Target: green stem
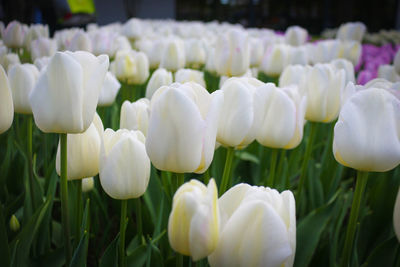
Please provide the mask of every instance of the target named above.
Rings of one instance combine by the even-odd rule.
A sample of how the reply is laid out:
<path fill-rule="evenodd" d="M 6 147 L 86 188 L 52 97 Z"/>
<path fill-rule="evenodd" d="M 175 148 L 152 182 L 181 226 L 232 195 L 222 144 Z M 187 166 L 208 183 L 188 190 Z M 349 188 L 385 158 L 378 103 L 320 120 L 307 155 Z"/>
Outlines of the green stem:
<path fill-rule="evenodd" d="M 175 173 L 175 177 L 176 175 L 175 180 L 175 189 L 173 193 L 175 193 L 184 182 L 184 173 Z"/>
<path fill-rule="evenodd" d="M 125 267 L 125 242 L 126 223 L 127 213 L 127 200 L 121 200 L 121 209 L 120 228 L 120 235 L 119 254 L 119 266 L 121 267 Z"/>
<path fill-rule="evenodd" d="M 66 262 L 66 266 L 69 266 L 72 252 L 71 248 L 70 239 L 70 227 L 69 223 L 68 204 L 68 193 L 67 170 L 67 134 L 64 133 L 60 134 L 61 152 L 61 179 L 60 183 L 61 201 L 62 224 L 64 235 L 64 246 Z"/>
<path fill-rule="evenodd" d="M 210 177 L 210 168 L 208 168 L 204 174 L 203 177 L 205 186 L 206 185 L 209 183 Z"/>
<path fill-rule="evenodd" d="M 76 189 L 77 189 L 76 196 L 76 213 L 77 211 L 76 218 L 76 222 L 75 237 L 76 235 L 75 242 L 75 247 L 77 247 L 80 241 L 80 232 L 81 234 L 80 228 L 82 221 L 83 210 L 82 201 L 82 179 L 81 181 L 80 179 L 75 181 Z"/>
<path fill-rule="evenodd" d="M 309 122 L 311 123 L 311 127 L 310 134 L 308 140 L 304 158 L 301 168 L 301 172 L 298 189 L 297 194 L 298 203 L 300 203 L 301 194 L 303 189 L 306 178 L 308 164 L 313 148 L 314 139 L 316 134 L 317 123 L 313 122 Z"/>
<path fill-rule="evenodd" d="M 271 153 L 270 166 L 270 170 L 269 177 L 270 178 L 266 179 L 265 185 L 270 187 L 273 188 L 274 188 L 275 184 L 275 176 L 276 164 L 279 150 L 277 149 L 272 149 Z"/>
<path fill-rule="evenodd" d="M 177 253 L 176 259 L 177 261 L 176 266 L 178 267 L 182 267 L 183 265 L 183 255 L 179 253 Z"/>
<path fill-rule="evenodd" d="M 340 266 L 345 267 L 350 265 L 353 243 L 354 245 L 354 240 L 356 229 L 362 198 L 364 192 L 367 184 L 368 172 L 357 171 L 357 178 L 355 191 L 354 195 L 350 214 L 350 218 L 346 233 L 344 249 L 343 250 L 343 254 Z"/>
<path fill-rule="evenodd" d="M 144 244 L 143 233 L 142 219 L 141 204 L 141 199 L 140 197 L 136 199 L 135 198 L 136 210 L 136 214 L 137 232 L 139 240 L 140 243 Z"/>
<path fill-rule="evenodd" d="M 33 175 L 33 171 L 32 150 L 33 152 L 32 146 L 33 140 L 32 142 L 33 136 L 33 130 L 32 115 L 28 115 L 27 120 L 27 153 L 29 173 L 29 184 L 31 196 L 31 202 L 32 210 L 34 211 L 36 207 L 35 206 L 35 199 L 34 194 L 35 194 L 33 186 L 34 177 Z"/>
<path fill-rule="evenodd" d="M 231 181 L 232 164 L 234 156 L 234 148 L 230 147 L 227 148 L 227 152 L 224 170 L 221 183 L 220 185 L 219 194 L 221 195 L 226 191 L 228 186 L 231 182 L 230 179 Z"/>

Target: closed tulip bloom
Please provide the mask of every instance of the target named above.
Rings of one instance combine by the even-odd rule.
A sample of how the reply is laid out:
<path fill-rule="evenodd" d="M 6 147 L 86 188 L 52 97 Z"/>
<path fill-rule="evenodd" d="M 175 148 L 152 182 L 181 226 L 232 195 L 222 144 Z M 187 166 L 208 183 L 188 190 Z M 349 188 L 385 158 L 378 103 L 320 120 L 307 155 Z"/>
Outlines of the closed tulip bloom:
<path fill-rule="evenodd" d="M 249 69 L 245 74 L 241 76 L 233 77 L 232 78 L 241 78 L 245 77 L 250 78 L 257 78 L 258 72 L 257 75 L 253 75 L 253 71 L 252 70 L 254 69 Z M 219 83 L 219 88 L 222 88 L 225 82 L 231 78 L 231 77 L 225 76 L 220 76 Z"/>
<path fill-rule="evenodd" d="M 91 191 L 94 187 L 94 178 L 92 177 L 88 177 L 90 178 L 86 178 L 82 179 L 82 192 L 87 192 Z"/>
<path fill-rule="evenodd" d="M 303 136 L 303 129 L 305 121 L 306 97 L 299 94 L 297 86 L 293 86 L 284 88 L 278 88 L 272 83 L 268 83 L 263 86 L 258 88 L 255 93 L 254 97 L 256 113 L 256 117 L 255 122 L 257 126 L 256 138 L 258 142 L 264 146 L 275 148 L 291 149 L 299 145 Z"/>
<path fill-rule="evenodd" d="M 348 42 L 343 42 L 341 43 L 340 56 L 342 58 L 344 58 L 352 62 L 355 67 L 359 62 L 361 56 L 362 50 L 362 44 L 356 41 L 346 41 Z"/>
<path fill-rule="evenodd" d="M 9 82 L 6 74 L 3 68 L 3 67 L 0 66 L 0 102 L 1 100 L 0 109 L 0 134 L 8 130 L 11 126 L 13 121 L 14 113 L 12 94 Z"/>
<path fill-rule="evenodd" d="M 174 72 L 184 67 L 186 62 L 185 55 L 185 48 L 184 44 L 182 40 L 177 38 L 172 38 L 167 40 L 163 47 L 160 64 L 160 68 L 164 68 L 170 71 Z"/>
<path fill-rule="evenodd" d="M 341 53 L 342 46 L 340 41 L 338 40 L 325 40 L 323 41 L 319 41 L 317 44 L 313 44 L 307 45 L 308 53 L 310 55 L 310 59 L 312 63 L 316 64 L 317 63 L 327 63 L 339 57 L 342 52 Z"/>
<path fill-rule="evenodd" d="M 154 72 L 153 73 L 146 87 L 146 98 L 151 99 L 155 91 L 159 89 L 159 88 L 163 86 L 167 86 L 173 83 L 173 80 L 172 73 L 162 68 L 158 69 Z"/>
<path fill-rule="evenodd" d="M 122 34 L 131 39 L 139 39 L 142 35 L 143 30 L 144 26 L 142 22 L 138 19 L 134 18 L 131 18 L 123 25 L 121 30 Z"/>
<path fill-rule="evenodd" d="M 191 256 L 194 262 L 208 256 L 214 251 L 217 245 L 219 236 L 219 221 L 218 198 L 218 191 L 214 179 L 211 179 L 207 187 L 197 180 L 192 180 L 182 185 L 176 192 L 173 198 L 172 210 L 169 217 L 168 226 L 168 236 L 171 247 L 176 251 L 184 255 Z"/>
<path fill-rule="evenodd" d="M 304 28 L 297 26 L 291 26 L 286 29 L 285 36 L 285 42 L 290 45 L 295 46 L 299 46 L 304 44 L 305 43 L 306 43 L 308 35 L 307 30 L 304 29 Z"/>
<path fill-rule="evenodd" d="M 244 74 L 248 69 L 250 65 L 250 46 L 248 37 L 247 33 L 241 30 L 233 29 L 228 31 L 228 33 L 219 35 L 217 40 L 214 57 L 214 61 L 216 70 L 219 75 L 230 76 L 239 76 Z"/>
<path fill-rule="evenodd" d="M 204 87 L 206 86 L 204 78 L 204 73 L 201 71 L 190 69 L 179 69 L 175 74 L 175 82 L 181 83 L 190 82 L 195 82 L 203 86 Z"/>
<path fill-rule="evenodd" d="M 295 64 L 304 65 L 308 64 L 309 61 L 308 52 L 305 46 L 300 46 L 298 47 L 290 47 L 289 50 L 290 51 L 289 56 L 290 54 L 289 59 L 287 64 L 290 65 Z"/>
<path fill-rule="evenodd" d="M 56 53 L 57 49 L 57 44 L 56 40 L 51 39 L 42 37 L 40 38 L 35 40 L 31 42 L 30 46 L 31 50 L 31 54 L 32 60 L 46 56 L 49 57 L 53 56 Z"/>
<path fill-rule="evenodd" d="M 377 88 L 368 88 L 370 89 L 359 90 L 345 102 L 340 112 L 340 115 L 334 129 L 333 152 L 336 160 L 343 165 L 362 171 L 384 172 L 395 168 L 400 162 L 400 130 L 398 126 L 400 123 L 400 100 L 388 90 Z"/>
<path fill-rule="evenodd" d="M 346 79 L 345 84 L 349 83 L 347 82 L 351 82 L 355 83 L 355 79 L 354 68 L 353 64 L 348 60 L 344 59 L 336 59 L 332 61 L 331 60 L 331 64 L 337 68 L 338 70 L 343 69 L 345 72 Z"/>
<path fill-rule="evenodd" d="M 38 58 L 34 60 L 34 64 L 37 68 L 39 71 L 39 72 L 46 66 L 47 66 L 50 61 L 50 57 L 40 57 L 42 58 Z"/>
<path fill-rule="evenodd" d="M 399 190 L 396 199 L 395 205 L 394 208 L 393 221 L 395 233 L 400 243 L 400 188 Z"/>
<path fill-rule="evenodd" d="M 8 73 L 10 85 L 11 87 L 15 112 L 25 114 L 32 114 L 32 110 L 29 101 L 29 96 L 31 92 L 36 84 L 39 74 L 39 72 L 35 65 L 31 64 L 18 64 L 12 66 Z"/>
<path fill-rule="evenodd" d="M 23 46 L 26 33 L 26 28 L 24 28 L 22 24 L 17 21 L 11 21 L 7 26 L 2 35 L 3 39 L 5 45 L 12 48 L 19 48 Z"/>
<path fill-rule="evenodd" d="M 73 52 L 82 50 L 83 51 L 91 52 L 92 50 L 92 45 L 91 40 L 87 33 L 86 33 L 82 30 L 78 30 L 73 36 L 70 42 L 67 46 L 69 46 L 66 48 L 70 51 L 74 51 Z"/>
<path fill-rule="evenodd" d="M 366 31 L 366 27 L 363 23 L 359 22 L 347 22 L 349 23 L 342 24 L 339 29 L 337 33 L 337 38 L 344 41 L 352 40 L 356 41 L 361 42 Z"/>
<path fill-rule="evenodd" d="M 68 180 L 72 180 L 81 179 L 97 175 L 99 172 L 99 161 L 101 141 L 104 129 L 102 122 L 99 116 L 96 113 L 93 122 L 85 132 L 77 134 L 67 134 L 67 176 Z M 57 148 L 56 161 L 56 170 L 59 176 L 60 174 L 60 143 Z"/>
<path fill-rule="evenodd" d="M 150 177 L 150 161 L 146 153 L 145 144 L 145 138 L 140 131 L 130 131 L 125 129 L 121 129 L 115 132 L 111 129 L 105 129 L 100 158 L 100 181 L 103 189 L 112 198 L 121 200 L 141 197 L 146 191 Z"/>
<path fill-rule="evenodd" d="M 147 79 L 149 75 L 149 65 L 147 57 L 143 52 L 137 52 L 133 50 L 123 50 L 117 52 L 115 60 L 111 65 L 111 70 L 119 80 L 123 81 L 129 84 L 143 84 Z"/>
<path fill-rule="evenodd" d="M 89 127 L 92 122 L 95 113 L 99 95 L 109 64 L 108 57 L 104 55 L 97 57 L 87 52 L 80 51 L 78 52 L 57 52 L 51 59 L 45 70 L 40 73 L 38 81 L 30 96 L 30 101 L 36 125 L 44 132 L 65 133 L 82 133 Z"/>
<path fill-rule="evenodd" d="M 317 64 L 308 71 L 307 75 L 299 85 L 299 89 L 302 95 L 307 96 L 307 100 L 306 119 L 315 122 L 330 122 L 336 119 L 340 110 L 341 97 L 345 84 L 345 74 L 344 70 L 337 70 L 333 65 L 327 64 Z"/>
<path fill-rule="evenodd" d="M 296 246 L 296 229 L 295 200 L 291 191 L 285 191 L 280 193 L 276 190 L 269 188 L 253 186 L 246 184 L 240 184 L 233 187 L 224 194 L 218 201 L 221 217 L 220 238 L 216 249 L 208 258 L 211 267 L 224 266 L 244 266 L 292 267 L 294 261 Z"/>
<path fill-rule="evenodd" d="M 306 76 L 307 72 L 312 68 L 310 66 L 296 65 L 290 65 L 286 67 L 282 73 L 279 78 L 279 87 L 286 87 L 290 85 L 299 85 Z"/>
<path fill-rule="evenodd" d="M 384 64 L 386 65 L 380 65 L 378 71 L 378 78 L 382 78 L 389 81 L 393 82 L 397 82 L 400 81 L 400 76 L 396 71 L 394 66 L 392 65 L 388 65 Z"/>
<path fill-rule="evenodd" d="M 119 82 L 111 72 L 107 72 L 104 81 L 102 88 L 99 95 L 98 106 L 109 106 L 113 104 L 115 100 L 121 85 Z"/>
<path fill-rule="evenodd" d="M 38 24 L 34 24 L 27 27 L 26 28 L 26 35 L 24 39 L 25 47 L 27 47 L 29 49 L 31 42 L 40 38 L 49 38 L 49 29 L 48 25 Z"/>
<path fill-rule="evenodd" d="M 6 71 L 9 71 L 12 66 L 17 64 L 21 64 L 20 60 L 18 55 L 14 53 L 6 53 L 1 59 L 1 64 Z"/>
<path fill-rule="evenodd" d="M 233 77 L 225 82 L 221 89 L 224 93 L 224 101 L 221 112 L 220 119 L 218 124 L 217 141 L 225 146 L 241 148 L 245 147 L 255 140 L 256 130 L 260 126 L 256 124 L 255 117 L 255 104 L 254 95 L 256 88 L 263 85 L 262 82 L 254 78 L 245 78 L 247 77 L 239 78 Z"/>
<path fill-rule="evenodd" d="M 151 160 L 155 167 L 161 170 L 169 171 L 179 173 L 190 172 L 203 173 L 210 165 L 214 154 L 214 150 L 217 131 L 217 125 L 220 113 L 220 109 L 223 103 L 223 93 L 219 90 L 210 95 L 205 88 L 192 82 L 183 84 L 175 83 L 169 86 L 161 87 L 153 96 L 150 107 L 151 111 L 146 143 L 146 149 Z"/>
<path fill-rule="evenodd" d="M 186 66 L 196 68 L 198 68 L 205 64 L 206 58 L 206 53 L 205 48 L 201 40 L 195 39 L 189 39 L 185 41 L 185 52 Z"/>
<path fill-rule="evenodd" d="M 150 110 L 150 102 L 147 98 L 143 98 L 134 102 L 124 101 L 121 108 L 120 123 L 120 128 L 123 129 L 134 130 L 138 130 L 142 132 L 144 136 L 147 136 L 147 131 L 149 122 Z"/>
<path fill-rule="evenodd" d="M 268 49 L 266 53 L 265 54 L 260 67 L 260 71 L 261 71 L 266 74 L 272 76 L 279 76 L 290 61 L 291 51 L 289 47 L 289 46 L 282 44 L 277 44 L 279 45 L 274 45 Z"/>
<path fill-rule="evenodd" d="M 258 67 L 261 63 L 264 52 L 264 47 L 262 39 L 258 38 L 250 38 L 250 67 Z"/>
<path fill-rule="evenodd" d="M 115 38 L 112 44 L 112 48 L 113 54 L 111 55 L 115 56 L 118 51 L 123 50 L 131 50 L 132 48 L 132 47 L 127 37 L 120 35 Z"/>

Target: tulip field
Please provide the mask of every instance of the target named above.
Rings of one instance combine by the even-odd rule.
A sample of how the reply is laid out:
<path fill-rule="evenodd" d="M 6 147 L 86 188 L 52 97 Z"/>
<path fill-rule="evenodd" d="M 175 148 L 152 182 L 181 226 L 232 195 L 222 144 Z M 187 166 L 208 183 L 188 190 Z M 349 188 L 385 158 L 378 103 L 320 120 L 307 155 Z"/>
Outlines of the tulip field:
<path fill-rule="evenodd" d="M 212 266 L 274 267 L 337 266 L 400 266 L 400 31 L 369 32 L 362 22 L 349 22 L 314 37 L 297 25 L 280 32 L 226 23 L 132 19 L 126 22 L 106 25 L 89 24 L 85 29 L 72 28 L 57 31 L 51 36 L 47 25 L 27 25 L 14 21 L 0 27 L 0 266 Z"/>

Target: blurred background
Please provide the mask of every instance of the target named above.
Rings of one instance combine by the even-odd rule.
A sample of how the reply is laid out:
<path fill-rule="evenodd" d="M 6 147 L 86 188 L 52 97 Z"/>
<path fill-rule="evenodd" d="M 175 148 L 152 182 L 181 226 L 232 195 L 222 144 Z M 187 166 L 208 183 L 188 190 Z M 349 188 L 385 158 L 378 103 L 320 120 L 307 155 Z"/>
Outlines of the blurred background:
<path fill-rule="evenodd" d="M 338 27 L 342 23 L 350 21 L 360 21 L 367 25 L 369 33 L 384 29 L 400 29 L 400 0 L 386 0 L 374 1 L 356 0 L 352 1 L 344 0 L 282 0 L 278 1 L 268 0 L 112 0 L 0 0 L 0 19 L 6 23 L 15 19 L 25 23 L 48 23 L 51 30 L 74 26 L 84 26 L 92 21 L 102 25 L 118 21 L 123 22 L 131 17 L 159 19 L 193 20 L 208 21 L 227 21 L 231 23 L 240 23 L 247 27 L 265 27 L 277 30 L 284 30 L 291 25 L 299 25 L 307 29 L 312 34 L 318 34 L 325 29 Z"/>

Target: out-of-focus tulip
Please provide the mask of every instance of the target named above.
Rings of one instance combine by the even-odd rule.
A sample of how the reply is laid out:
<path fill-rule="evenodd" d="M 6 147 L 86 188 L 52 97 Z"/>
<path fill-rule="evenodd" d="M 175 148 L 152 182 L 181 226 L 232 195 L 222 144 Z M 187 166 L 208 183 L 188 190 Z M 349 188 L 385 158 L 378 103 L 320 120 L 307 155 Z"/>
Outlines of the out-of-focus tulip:
<path fill-rule="evenodd" d="M 46 66 L 47 66 L 50 61 L 50 57 L 40 57 L 42 58 L 38 58 L 34 60 L 34 64 L 38 69 L 40 71 Z"/>
<path fill-rule="evenodd" d="M 21 63 L 18 55 L 14 53 L 8 53 L 2 57 L 1 60 L 1 64 L 7 72 L 13 65 L 20 64 L 22 64 Z"/>
<path fill-rule="evenodd" d="M 99 30 L 92 32 L 89 33 L 92 43 L 92 53 L 96 55 L 106 54 L 107 55 L 112 56 L 116 53 L 113 50 L 113 44 L 117 36 L 117 32 L 112 32 L 108 30 L 100 30 L 99 28 Z"/>
<path fill-rule="evenodd" d="M 256 115 L 255 123 L 257 126 L 256 138 L 258 142 L 264 146 L 275 148 L 291 149 L 299 145 L 303 136 L 303 129 L 305 121 L 306 101 L 306 97 L 299 94 L 297 86 L 278 88 L 272 83 L 267 83 L 257 89 L 254 96 Z"/>
<path fill-rule="evenodd" d="M 92 50 L 92 44 L 88 34 L 81 30 L 79 31 L 77 31 L 73 36 L 67 48 L 69 51 L 73 51 L 73 52 L 82 50 L 83 51 L 91 52 Z"/>
<path fill-rule="evenodd" d="M 275 45 L 269 48 L 265 54 L 260 67 L 260 71 L 270 76 L 279 76 L 283 70 L 288 64 L 290 60 L 291 53 L 290 48 L 289 46 L 282 44 L 278 44 L 280 45 Z"/>
<path fill-rule="evenodd" d="M 138 130 L 142 132 L 144 136 L 147 136 L 147 131 L 149 122 L 150 110 L 150 102 L 147 98 L 143 98 L 134 102 L 124 101 L 121 108 L 120 123 L 120 128 L 123 129 L 134 130 Z"/>
<path fill-rule="evenodd" d="M 400 75 L 400 48 L 395 55 L 393 62 L 393 64 L 397 73 Z"/>
<path fill-rule="evenodd" d="M 175 82 L 181 83 L 192 82 L 190 81 L 195 82 L 203 86 L 204 87 L 206 86 L 204 78 L 204 73 L 201 71 L 190 69 L 179 69 L 175 74 Z"/>
<path fill-rule="evenodd" d="M 184 67 L 185 65 L 185 48 L 184 44 L 182 40 L 177 38 L 172 38 L 167 40 L 163 47 L 160 64 L 160 68 L 164 68 L 170 71 L 174 71 L 174 72 Z"/>
<path fill-rule="evenodd" d="M 11 88 L 14 106 L 15 112 L 25 114 L 32 114 L 32 110 L 29 101 L 29 96 L 31 92 L 36 84 L 39 74 L 39 72 L 35 65 L 31 64 L 18 64 L 12 66 L 8 73 L 9 80 Z"/>
<path fill-rule="evenodd" d="M 67 176 L 68 180 L 72 180 L 81 179 L 97 175 L 99 172 L 99 161 L 101 141 L 104 129 L 102 122 L 99 116 L 96 113 L 93 122 L 85 132 L 78 134 L 67 134 Z M 56 171 L 60 176 L 60 143 L 59 143 L 56 156 Z"/>
<path fill-rule="evenodd" d="M 299 26 L 291 26 L 286 29 L 285 36 L 285 42 L 290 45 L 295 46 L 299 46 L 304 44 L 307 40 L 308 35 L 307 30 Z"/>
<path fill-rule="evenodd" d="M 244 78 L 242 77 L 251 78 L 257 78 L 257 75 L 253 75 L 252 69 L 249 69 L 244 75 L 236 77 L 234 78 Z M 219 88 L 222 88 L 225 82 L 231 78 L 232 77 L 224 76 L 220 76 L 219 84 Z"/>
<path fill-rule="evenodd" d="M 151 68 L 155 69 L 159 67 L 162 56 L 164 43 L 162 40 L 155 40 L 141 39 L 136 42 L 136 45 L 138 49 L 146 54 L 149 60 L 150 69 Z"/>
<path fill-rule="evenodd" d="M 364 171 L 384 172 L 395 168 L 400 162 L 400 130 L 398 126 L 400 123 L 400 100 L 388 90 L 377 88 L 368 88 L 370 89 L 359 90 L 350 97 L 344 104 L 340 112 L 339 118 L 334 129 L 333 152 L 336 160 L 343 165 L 359 170 Z"/>
<path fill-rule="evenodd" d="M 10 229 L 14 232 L 17 232 L 20 228 L 20 224 L 16 216 L 13 214 L 10 219 L 9 225 Z"/>
<path fill-rule="evenodd" d="M 247 33 L 241 30 L 233 29 L 228 32 L 229 33 L 219 35 L 217 40 L 214 58 L 215 67 L 218 74 L 231 77 L 232 76 L 239 76 L 244 74 L 248 69 L 250 65 L 250 46 L 248 37 Z"/>
<path fill-rule="evenodd" d="M 297 47 L 289 47 L 290 55 L 287 65 L 293 65 L 297 64 L 304 65 L 308 64 L 309 61 L 308 52 L 305 46 L 301 46 Z"/>
<path fill-rule="evenodd" d="M 395 233 L 400 243 L 400 187 L 397 195 L 395 204 L 394 208 L 393 221 Z"/>
<path fill-rule="evenodd" d="M 0 134 L 8 130 L 11 126 L 13 121 L 14 113 L 12 94 L 9 82 L 6 74 L 3 68 L 0 65 L 0 97 L 1 101 L 0 108 Z"/>
<path fill-rule="evenodd" d="M 208 72 L 213 73 L 217 72 L 216 71 L 215 60 L 215 50 L 216 50 L 212 45 L 208 45 L 207 48 L 207 54 L 205 68 Z"/>
<path fill-rule="evenodd" d="M 133 50 L 122 50 L 117 52 L 116 56 L 115 61 L 111 63 L 111 70 L 119 80 L 123 81 L 129 84 L 142 84 L 146 81 L 149 76 L 149 65 L 147 57 L 143 52 L 137 52 Z"/>
<path fill-rule="evenodd" d="M 126 38 L 128 37 L 122 36 L 120 35 L 115 38 L 112 45 L 113 56 L 115 56 L 116 53 L 121 50 L 131 50 L 132 48 L 131 44 L 130 44 L 128 39 Z"/>
<path fill-rule="evenodd" d="M 254 141 L 256 134 L 256 130 L 260 126 L 256 124 L 255 117 L 255 112 L 254 95 L 256 88 L 263 85 L 262 82 L 254 78 L 248 78 L 244 77 L 240 78 L 233 77 L 225 82 L 221 89 L 224 93 L 224 101 L 221 112 L 220 119 L 218 124 L 217 141 L 225 146 L 242 148 Z"/>
<path fill-rule="evenodd" d="M 396 82 L 400 81 L 400 76 L 396 71 L 394 66 L 385 64 L 386 65 L 380 65 L 378 71 L 378 78 L 382 78 L 387 80 L 391 82 Z"/>
<path fill-rule="evenodd" d="M 250 186 L 247 184 L 240 184 L 233 187 L 224 194 L 218 201 L 221 217 L 220 238 L 216 249 L 208 258 L 209 262 L 212 267 L 223 266 L 245 266 L 292 267 L 294 261 L 296 246 L 296 229 L 295 200 L 291 191 L 285 191 L 281 193 L 273 189 L 262 187 Z"/>
<path fill-rule="evenodd" d="M 31 42 L 30 46 L 31 50 L 31 54 L 32 60 L 46 56 L 49 57 L 53 56 L 56 53 L 57 49 L 57 44 L 56 40 L 51 39 L 42 37 L 40 38 L 35 40 Z"/>
<path fill-rule="evenodd" d="M 300 65 L 290 65 L 286 67 L 282 73 L 279 78 L 279 86 L 282 87 L 286 87 L 292 85 L 299 85 L 306 76 L 308 71 L 312 68 L 311 67 L 307 65 L 306 66 Z"/>
<path fill-rule="evenodd" d="M 108 57 L 104 55 L 97 57 L 87 52 L 79 51 L 77 52 L 57 52 L 51 59 L 45 70 L 40 73 L 37 83 L 30 96 L 30 101 L 36 125 L 44 132 L 67 133 L 82 133 L 89 127 L 92 122 L 95 113 L 99 95 L 109 64 Z"/>
<path fill-rule="evenodd" d="M 139 39 L 142 35 L 143 30 L 144 26 L 140 20 L 135 18 L 131 18 L 124 24 L 121 30 L 122 34 L 131 39 Z"/>
<path fill-rule="evenodd" d="M 217 245 L 219 236 L 219 221 L 218 198 L 218 191 L 214 179 L 211 179 L 207 187 L 197 180 L 192 180 L 182 185 L 176 192 L 173 198 L 172 210 L 169 217 L 168 226 L 168 231 L 169 243 L 174 250 L 184 255 L 191 256 L 194 262 L 209 255 L 214 251 Z"/>
<path fill-rule="evenodd" d="M 155 71 L 150 78 L 146 88 L 146 98 L 151 99 L 153 95 L 156 90 L 163 86 L 167 86 L 173 83 L 173 78 L 172 73 L 167 71 L 167 70 L 160 68 Z"/>
<path fill-rule="evenodd" d="M 347 59 L 352 62 L 354 66 L 357 65 L 360 59 L 362 51 L 362 48 L 361 43 L 360 43 L 356 41 L 348 41 L 346 42 L 342 42 L 341 44 L 340 57 L 343 58 Z"/>
<path fill-rule="evenodd" d="M 124 199 L 137 198 L 144 194 L 147 188 L 150 177 L 150 161 L 146 153 L 145 144 L 145 138 L 140 131 L 131 131 L 124 129 L 119 130 L 115 132 L 111 129 L 105 129 L 101 151 L 100 162 L 100 181 L 103 188 L 108 195 L 115 199 Z"/>
<path fill-rule="evenodd" d="M 98 106 L 108 106 L 113 104 L 115 100 L 121 85 L 119 82 L 111 72 L 107 72 L 106 76 L 105 77 L 103 85 L 99 95 Z"/>
<path fill-rule="evenodd" d="M 82 181 L 82 192 L 87 192 L 91 191 L 94 187 L 94 178 L 92 177 L 88 177 L 90 178 L 83 178 Z"/>
<path fill-rule="evenodd" d="M 327 64 L 316 64 L 307 72 L 307 76 L 303 79 L 299 85 L 300 94 L 307 96 L 307 100 L 306 119 L 310 121 L 319 122 L 330 122 L 336 119 L 340 110 L 341 97 L 345 84 L 345 80 L 346 78 L 344 70 L 338 70 L 333 65 Z"/>
<path fill-rule="evenodd" d="M 34 24 L 27 27 L 25 28 L 26 34 L 25 38 L 24 39 L 24 44 L 29 50 L 31 42 L 40 38 L 49 38 L 49 29 L 48 25 L 38 24 Z"/>
<path fill-rule="evenodd" d="M 205 48 L 201 40 L 195 39 L 189 39 L 185 41 L 185 52 L 186 66 L 194 68 L 198 68 L 205 64 L 206 58 L 206 53 Z"/>
<path fill-rule="evenodd" d="M 11 21 L 7 26 L 2 35 L 3 39 L 5 45 L 11 48 L 19 48 L 23 46 L 26 33 L 26 29 L 24 28 L 22 24 L 17 21 Z"/>
<path fill-rule="evenodd" d="M 326 40 L 322 41 L 317 42 L 319 43 L 314 44 L 310 44 L 306 46 L 308 50 L 309 58 L 310 56 L 310 61 L 315 64 L 318 63 L 327 63 L 337 58 L 338 58 L 341 53 L 341 42 L 338 40 Z"/>
<path fill-rule="evenodd" d="M 262 40 L 259 38 L 250 38 L 250 67 L 258 67 L 261 63 L 264 52 L 264 46 Z"/>
<path fill-rule="evenodd" d="M 352 63 L 349 61 L 345 59 L 336 59 L 330 62 L 333 65 L 338 69 L 343 69 L 345 72 L 346 77 L 346 81 L 345 84 L 349 83 L 347 82 L 353 82 L 354 84 L 355 80 L 354 67 Z"/>
<path fill-rule="evenodd" d="M 339 29 L 337 33 L 337 38 L 344 41 L 354 40 L 355 41 L 361 42 L 366 31 L 366 27 L 363 23 L 359 22 L 347 22 L 349 23 L 342 24 Z"/>
<path fill-rule="evenodd" d="M 161 170 L 169 171 L 179 173 L 190 172 L 203 173 L 210 165 L 213 157 L 220 109 L 223 103 L 223 93 L 219 90 L 210 95 L 205 88 L 195 83 L 190 82 L 183 84 L 175 83 L 170 86 L 163 86 L 153 95 L 151 103 L 151 111 L 146 143 L 146 149 L 151 160 L 155 167 Z"/>

